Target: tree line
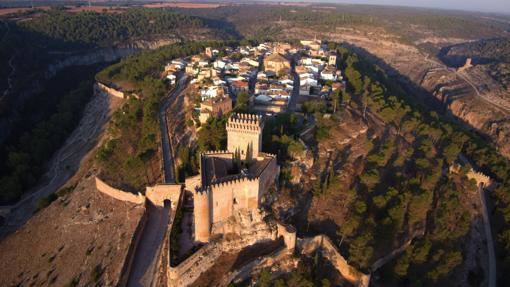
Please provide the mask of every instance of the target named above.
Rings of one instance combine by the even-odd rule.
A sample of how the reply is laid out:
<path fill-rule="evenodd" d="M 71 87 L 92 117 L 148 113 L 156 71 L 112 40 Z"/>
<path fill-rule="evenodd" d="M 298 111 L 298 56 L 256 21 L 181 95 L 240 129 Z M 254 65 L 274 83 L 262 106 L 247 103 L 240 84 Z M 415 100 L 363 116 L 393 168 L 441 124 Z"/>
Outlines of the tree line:
<path fill-rule="evenodd" d="M 23 26 L 31 30 L 48 36 L 57 39 L 82 44 L 106 46 L 132 38 L 146 38 L 149 36 L 168 34 L 182 28 L 199 28 L 205 25 L 203 21 L 197 18 L 173 12 L 172 10 L 166 9 L 130 8 L 121 13 L 101 13 L 90 11 L 85 11 L 77 13 L 72 13 L 61 10 L 53 10 L 47 11 L 43 17 L 38 17 L 31 20 L 22 22 Z"/>

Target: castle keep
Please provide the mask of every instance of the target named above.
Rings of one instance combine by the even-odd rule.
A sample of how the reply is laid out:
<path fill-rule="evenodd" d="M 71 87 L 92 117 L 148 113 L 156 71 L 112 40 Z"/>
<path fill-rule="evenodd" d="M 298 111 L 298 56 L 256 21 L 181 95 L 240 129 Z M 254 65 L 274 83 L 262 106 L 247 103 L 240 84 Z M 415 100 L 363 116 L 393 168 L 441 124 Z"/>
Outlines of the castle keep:
<path fill-rule="evenodd" d="M 242 159 L 251 158 L 257 158 L 262 148 L 262 133 L 264 126 L 264 122 L 262 117 L 258 115 L 242 114 L 234 114 L 229 119 L 226 126 L 228 142 L 227 143 L 228 146 L 227 150 L 232 152 L 239 151 Z"/>
<path fill-rule="evenodd" d="M 263 197 L 270 187 L 275 181 L 279 172 L 279 168 L 276 162 L 276 156 L 262 152 L 262 133 L 264 122 L 261 116 L 242 114 L 234 114 L 229 119 L 227 125 L 227 151 L 214 151 L 202 153 L 200 161 L 200 174 L 194 177 L 188 178 L 185 185 L 187 189 L 193 192 L 194 210 L 195 240 L 204 242 L 208 242 L 214 225 L 227 219 L 240 210 L 257 210 L 261 205 Z M 242 162 L 238 163 L 235 155 L 240 155 Z"/>

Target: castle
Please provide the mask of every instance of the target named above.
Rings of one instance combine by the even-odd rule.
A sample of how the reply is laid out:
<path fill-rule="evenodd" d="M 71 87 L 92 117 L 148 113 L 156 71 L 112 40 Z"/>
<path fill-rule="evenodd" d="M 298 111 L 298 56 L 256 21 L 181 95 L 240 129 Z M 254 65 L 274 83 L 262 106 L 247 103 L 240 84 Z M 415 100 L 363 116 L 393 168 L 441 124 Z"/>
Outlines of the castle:
<path fill-rule="evenodd" d="M 227 151 L 212 151 L 201 154 L 200 163 L 200 174 L 185 180 L 186 189 L 193 193 L 194 211 L 194 223 L 195 241 L 208 242 L 212 234 L 213 226 L 226 220 L 238 211 L 245 210 L 255 210 L 261 207 L 264 196 L 272 184 L 276 181 L 279 171 L 275 155 L 267 154 L 262 152 L 262 133 L 264 126 L 264 120 L 263 116 L 244 114 L 233 114 L 228 120 L 227 127 Z"/>

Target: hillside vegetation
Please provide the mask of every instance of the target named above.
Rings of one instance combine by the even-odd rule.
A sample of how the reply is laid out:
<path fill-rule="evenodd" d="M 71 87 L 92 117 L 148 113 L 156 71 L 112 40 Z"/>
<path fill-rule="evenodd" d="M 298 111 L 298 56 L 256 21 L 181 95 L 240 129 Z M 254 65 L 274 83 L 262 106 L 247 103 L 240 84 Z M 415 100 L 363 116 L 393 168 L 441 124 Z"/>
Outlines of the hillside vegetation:
<path fill-rule="evenodd" d="M 333 198 L 335 207 L 317 203 L 310 207 L 330 210 L 321 213 L 331 215 L 318 222 L 312 217 L 309 227 L 298 222 L 296 226 L 303 226 L 301 232 L 326 232 L 340 243 L 349 261 L 362 270 L 368 270 L 374 262 L 412 238 L 411 245 L 379 272 L 380 281 L 392 285 L 431 286 L 444 285 L 455 281 L 456 275 L 467 264 L 470 245 L 472 240 L 470 233 L 479 215 L 472 205 L 478 202 L 475 184 L 466 178 L 467 166 L 458 173 L 449 173 L 449 167 L 463 154 L 472 160 L 476 166 L 501 184 L 491 194 L 496 203 L 494 227 L 498 235 L 501 282 L 508 280 L 506 270 L 510 254 L 510 219 L 507 215 L 510 204 L 510 163 L 476 136 L 445 120 L 434 112 L 429 112 L 421 107 L 378 67 L 354 52 L 338 45 L 337 52 L 341 57 L 340 66 L 348 81 L 347 93 L 341 93 L 320 105 L 313 111 L 318 125 L 315 135 L 318 149 L 328 141 L 330 148 L 326 159 L 319 157 L 318 162 L 330 163 L 323 166 L 315 166 L 311 171 L 321 168 L 303 188 L 310 191 L 314 202 L 328 202 L 326 198 Z M 364 143 L 366 154 L 363 159 L 353 159 L 361 169 L 351 177 L 353 166 L 342 166 L 350 152 L 349 146 L 340 148 L 332 136 L 340 127 L 348 114 L 355 114 L 368 125 L 372 138 L 368 137 Z M 469 270 L 471 282 L 482 280 L 483 274 L 476 270 Z M 339 97 L 343 107 L 333 114 L 332 104 Z M 332 224 L 336 226 L 335 231 L 324 227 Z M 339 213 L 345 214 L 342 220 L 335 219 Z M 309 214 L 316 214 L 319 210 L 309 210 Z M 329 118 L 322 117 L 326 113 L 332 114 Z M 344 187 L 347 176 L 350 184 Z M 339 208 L 338 199 L 342 202 Z M 339 162 L 334 164 L 337 157 Z"/>
<path fill-rule="evenodd" d="M 88 12 L 72 13 L 61 11 L 49 11 L 47 16 L 36 18 L 32 20 L 23 22 L 23 26 L 31 30 L 53 38 L 69 42 L 81 44 L 96 44 L 102 46 L 107 46 L 133 38 L 140 38 L 147 39 L 152 36 L 165 35 L 172 33 L 184 28 L 189 29 L 193 29 L 204 28 L 205 22 L 197 18 L 179 14 L 167 9 L 154 9 L 132 8 L 120 13 L 108 13 Z"/>

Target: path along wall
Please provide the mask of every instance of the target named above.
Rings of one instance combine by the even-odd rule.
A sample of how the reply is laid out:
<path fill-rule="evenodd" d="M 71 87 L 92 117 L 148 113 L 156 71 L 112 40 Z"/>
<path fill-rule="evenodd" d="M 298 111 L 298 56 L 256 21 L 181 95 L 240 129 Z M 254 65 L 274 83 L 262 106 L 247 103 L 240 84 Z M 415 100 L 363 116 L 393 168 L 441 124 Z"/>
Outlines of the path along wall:
<path fill-rule="evenodd" d="M 318 235 L 318 236 L 298 240 L 297 247 L 302 254 L 310 255 L 318 249 L 322 252 L 323 256 L 326 257 L 341 274 L 344 278 L 356 286 L 365 287 L 369 287 L 370 275 L 367 275 L 357 270 L 352 266 L 350 266 L 343 256 L 338 251 L 328 237 L 324 235 Z"/>

